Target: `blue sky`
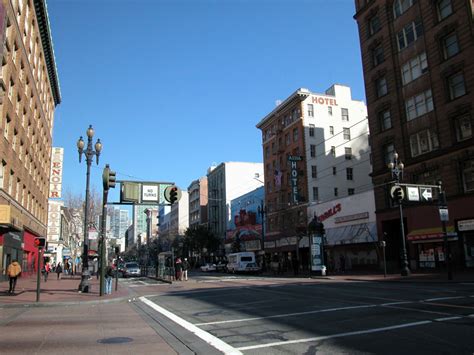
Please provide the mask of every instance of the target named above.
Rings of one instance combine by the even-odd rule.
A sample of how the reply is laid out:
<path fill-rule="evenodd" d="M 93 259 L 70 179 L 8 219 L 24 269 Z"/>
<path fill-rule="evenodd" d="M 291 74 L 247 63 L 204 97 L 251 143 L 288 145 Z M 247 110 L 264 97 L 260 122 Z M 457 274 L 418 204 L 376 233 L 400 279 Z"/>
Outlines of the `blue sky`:
<path fill-rule="evenodd" d="M 85 163 L 79 164 L 75 142 L 91 123 L 104 145 L 99 166 L 93 164 L 91 184 L 100 190 L 102 169 L 107 162 L 121 180 L 172 181 L 185 190 L 191 181 L 204 175 L 211 164 L 226 161 L 262 162 L 261 135 L 255 125 L 275 107 L 276 100 L 283 100 L 298 88 L 305 87 L 314 92 L 323 92 L 335 82 L 351 86 L 354 99 L 365 100 L 357 27 L 354 18 L 354 0 L 48 0 L 48 8 L 63 102 L 57 107 L 52 144 L 65 148 L 63 188 L 81 194 L 85 189 Z"/>

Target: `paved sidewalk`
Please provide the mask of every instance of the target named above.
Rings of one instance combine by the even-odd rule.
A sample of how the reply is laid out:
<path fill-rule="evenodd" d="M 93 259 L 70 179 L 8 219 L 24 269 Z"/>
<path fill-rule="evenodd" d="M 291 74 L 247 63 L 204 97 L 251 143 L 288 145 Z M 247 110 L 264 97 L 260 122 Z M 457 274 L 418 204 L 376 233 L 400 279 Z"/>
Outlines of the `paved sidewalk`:
<path fill-rule="evenodd" d="M 64 276 L 58 281 L 55 273 L 50 273 L 47 283 L 41 280 L 40 304 L 45 304 L 66 303 L 70 302 L 74 303 L 92 301 L 103 301 L 116 299 L 118 300 L 133 296 L 133 291 L 129 288 L 124 286 L 119 283 L 117 292 L 115 289 L 115 280 L 113 281 L 112 294 L 108 295 L 100 296 L 99 280 L 94 276 L 90 281 L 91 287 L 89 293 L 79 293 L 78 288 L 80 281 L 80 276 Z M 36 304 L 36 294 L 37 284 L 36 275 L 32 276 L 18 278 L 16 289 L 14 295 L 9 295 L 8 292 L 9 285 L 8 281 L 0 282 L 0 307 L 7 305 L 13 305 Z"/>

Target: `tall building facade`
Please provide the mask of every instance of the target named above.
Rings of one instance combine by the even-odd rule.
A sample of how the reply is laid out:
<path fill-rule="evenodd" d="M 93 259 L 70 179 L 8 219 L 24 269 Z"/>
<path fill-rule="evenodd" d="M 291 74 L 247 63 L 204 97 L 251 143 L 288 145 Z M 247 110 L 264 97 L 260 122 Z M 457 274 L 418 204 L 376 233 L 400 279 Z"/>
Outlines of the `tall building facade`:
<path fill-rule="evenodd" d="M 308 223 L 316 211 L 312 206 L 372 189 L 372 184 L 369 175 L 371 170 L 368 134 L 367 112 L 364 102 L 352 100 L 350 87 L 340 85 L 333 85 L 323 94 L 312 93 L 307 89 L 301 88 L 297 90 L 260 121 L 257 126 L 262 132 L 262 141 L 265 171 L 265 204 L 266 208 L 265 239 L 265 252 L 285 258 L 291 253 L 291 258 L 299 258 L 303 265 L 308 265 L 309 247 L 306 232 Z"/>
<path fill-rule="evenodd" d="M 209 230 L 216 236 L 222 240 L 222 249 L 220 254 L 224 254 L 224 243 L 226 236 L 228 223 L 231 217 L 230 204 L 233 199 L 257 188 L 263 185 L 263 163 L 241 162 L 223 162 L 217 166 L 209 168 L 207 176 L 208 182 L 208 206 Z"/>
<path fill-rule="evenodd" d="M 55 107 L 61 102 L 61 98 L 53 48 L 52 40 L 45 0 L 1 0 L 0 5 L 0 27 L 2 68 L 0 82 L 0 164 L 0 275 L 4 275 L 4 270 L 11 260 L 16 259 L 22 263 L 23 269 L 27 272 L 35 268 L 36 250 L 33 243 L 35 237 L 46 237 L 47 232 L 49 180 L 50 175 L 53 124 Z"/>
<path fill-rule="evenodd" d="M 202 225 L 207 226 L 208 218 L 207 212 L 208 202 L 208 188 L 207 177 L 205 176 L 191 182 L 188 188 L 189 204 L 189 227 L 192 228 Z"/>
<path fill-rule="evenodd" d="M 371 139 L 373 166 L 372 178 L 374 183 L 378 234 L 387 238 L 387 261 L 389 266 L 398 267 L 402 236 L 398 209 L 389 196 L 391 173 L 387 166 L 396 151 L 404 165 L 402 183 L 436 185 L 441 180 L 446 193 L 449 216 L 447 227 L 452 260 L 459 267 L 474 267 L 474 141 L 473 128 L 474 106 L 474 38 L 473 3 L 469 0 L 443 0 L 431 1 L 397 0 L 356 0 L 356 19 L 359 29 Z M 404 202 L 403 210 L 410 268 L 442 267 L 446 259 L 443 244 L 443 233 L 437 203 L 425 204 Z M 438 189 L 433 190 L 435 201 Z"/>

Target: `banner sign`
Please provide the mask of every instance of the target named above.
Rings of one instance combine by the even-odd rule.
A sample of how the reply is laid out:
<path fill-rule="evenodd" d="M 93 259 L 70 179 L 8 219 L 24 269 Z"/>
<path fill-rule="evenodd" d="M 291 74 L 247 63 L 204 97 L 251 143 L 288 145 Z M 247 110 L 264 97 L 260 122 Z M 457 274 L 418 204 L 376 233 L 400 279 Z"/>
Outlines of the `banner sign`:
<path fill-rule="evenodd" d="M 55 242 L 59 241 L 60 237 L 61 229 L 61 208 L 64 204 L 64 201 L 59 201 L 50 200 L 48 203 L 48 218 L 47 241 L 50 242 Z"/>
<path fill-rule="evenodd" d="M 51 167 L 50 174 L 50 185 L 49 198 L 61 198 L 62 184 L 63 157 L 64 153 L 64 148 L 54 147 L 52 149 Z"/>

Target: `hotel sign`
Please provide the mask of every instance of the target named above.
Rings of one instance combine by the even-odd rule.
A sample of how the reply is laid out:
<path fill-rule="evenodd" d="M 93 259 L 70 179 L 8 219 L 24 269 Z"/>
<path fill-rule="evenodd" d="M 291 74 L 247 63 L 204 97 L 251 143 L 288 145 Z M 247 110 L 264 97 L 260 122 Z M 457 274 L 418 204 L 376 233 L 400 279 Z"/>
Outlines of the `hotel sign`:
<path fill-rule="evenodd" d="M 61 207 L 65 204 L 61 201 L 57 201 L 51 200 L 48 203 L 48 218 L 47 241 L 50 242 L 55 242 L 59 241 L 61 232 Z"/>
<path fill-rule="evenodd" d="M 298 176 L 297 163 L 298 161 L 302 161 L 302 157 L 300 156 L 293 156 L 289 155 L 288 160 L 290 164 L 290 174 L 291 188 L 293 200 L 293 203 L 297 204 L 299 202 L 298 185 Z"/>
<path fill-rule="evenodd" d="M 54 147 L 52 149 L 51 169 L 50 174 L 50 185 L 49 198 L 61 198 L 62 184 L 63 157 L 64 153 L 64 148 Z"/>

